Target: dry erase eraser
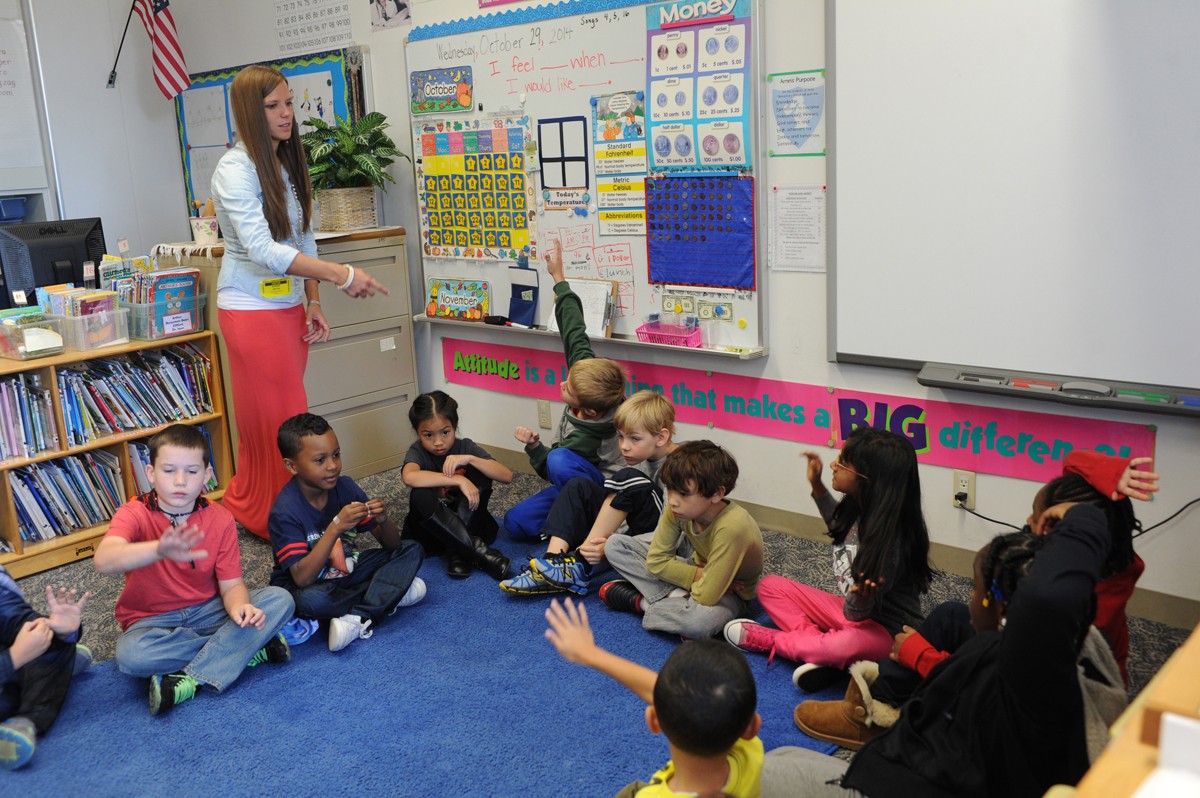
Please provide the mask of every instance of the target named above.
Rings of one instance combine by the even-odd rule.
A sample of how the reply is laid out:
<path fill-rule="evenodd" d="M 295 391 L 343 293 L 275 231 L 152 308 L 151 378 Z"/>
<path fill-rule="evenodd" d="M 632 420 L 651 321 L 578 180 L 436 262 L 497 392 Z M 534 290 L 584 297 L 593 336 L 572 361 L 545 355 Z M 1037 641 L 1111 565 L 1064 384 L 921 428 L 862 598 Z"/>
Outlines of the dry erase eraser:
<path fill-rule="evenodd" d="M 1110 396 L 1112 392 L 1110 387 L 1099 383 L 1084 381 L 1071 381 L 1062 384 L 1062 391 L 1082 394 L 1086 395 L 1105 396 Z"/>

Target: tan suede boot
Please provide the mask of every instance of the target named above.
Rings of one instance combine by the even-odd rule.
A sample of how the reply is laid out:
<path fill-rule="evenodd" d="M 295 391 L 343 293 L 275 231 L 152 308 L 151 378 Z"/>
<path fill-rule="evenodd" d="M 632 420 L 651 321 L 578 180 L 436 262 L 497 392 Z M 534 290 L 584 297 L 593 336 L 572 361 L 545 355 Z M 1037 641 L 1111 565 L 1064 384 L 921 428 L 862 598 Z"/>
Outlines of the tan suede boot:
<path fill-rule="evenodd" d="M 870 685 L 878 675 L 878 664 L 865 661 L 854 664 L 850 669 L 851 679 L 844 699 L 837 701 L 804 701 L 794 710 L 794 720 L 799 729 L 810 737 L 857 751 L 868 741 L 895 723 L 899 713 L 897 709 L 881 702 L 872 700 L 870 693 Z"/>

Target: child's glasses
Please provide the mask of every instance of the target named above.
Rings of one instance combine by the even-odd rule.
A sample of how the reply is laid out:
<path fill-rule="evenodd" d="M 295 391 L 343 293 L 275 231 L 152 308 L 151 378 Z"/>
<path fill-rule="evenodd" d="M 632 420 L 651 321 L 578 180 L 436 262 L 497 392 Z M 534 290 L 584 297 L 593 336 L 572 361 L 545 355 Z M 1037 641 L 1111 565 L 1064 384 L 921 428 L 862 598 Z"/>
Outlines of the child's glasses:
<path fill-rule="evenodd" d="M 830 464 L 831 470 L 838 471 L 844 471 L 852 475 L 858 479 L 869 481 L 869 477 L 866 476 L 849 467 L 842 464 L 839 457 L 834 459 Z"/>

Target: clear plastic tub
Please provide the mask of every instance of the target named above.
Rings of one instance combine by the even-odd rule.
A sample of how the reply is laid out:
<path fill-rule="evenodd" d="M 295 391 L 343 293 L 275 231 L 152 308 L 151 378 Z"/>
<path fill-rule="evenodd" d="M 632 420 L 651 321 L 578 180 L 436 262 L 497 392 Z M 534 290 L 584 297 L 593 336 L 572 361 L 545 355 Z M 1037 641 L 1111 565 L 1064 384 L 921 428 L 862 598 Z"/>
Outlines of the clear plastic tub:
<path fill-rule="evenodd" d="M 103 311 L 81 316 L 58 316 L 52 317 L 63 321 L 66 348 L 85 351 L 126 343 L 129 341 L 129 310 L 123 307 L 110 311 Z"/>
<path fill-rule="evenodd" d="M 21 325 L 0 324 L 0 357 L 22 360 L 27 360 L 62 353 L 64 349 L 63 325 L 59 317 L 43 316 L 42 318 Z"/>
<path fill-rule="evenodd" d="M 201 294 L 194 297 L 151 303 L 120 303 L 121 307 L 130 310 L 129 333 L 131 337 L 142 340 L 156 340 L 205 330 L 204 308 L 207 296 Z"/>

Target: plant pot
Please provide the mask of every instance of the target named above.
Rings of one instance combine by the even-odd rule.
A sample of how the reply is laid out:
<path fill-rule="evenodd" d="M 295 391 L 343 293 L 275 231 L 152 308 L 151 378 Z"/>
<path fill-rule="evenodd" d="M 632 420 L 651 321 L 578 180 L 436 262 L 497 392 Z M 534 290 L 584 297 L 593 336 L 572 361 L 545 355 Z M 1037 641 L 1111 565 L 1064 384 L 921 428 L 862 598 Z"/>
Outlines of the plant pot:
<path fill-rule="evenodd" d="M 376 208 L 376 190 L 373 186 L 356 188 L 320 189 L 317 193 L 317 199 L 320 204 L 320 226 L 322 231 L 351 231 L 378 227 Z"/>

